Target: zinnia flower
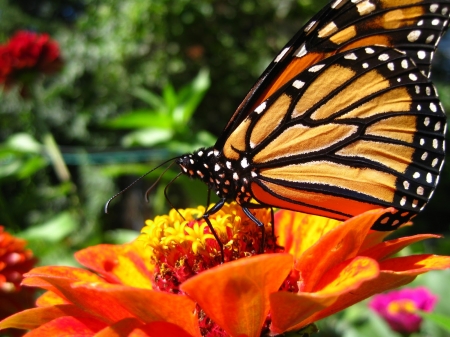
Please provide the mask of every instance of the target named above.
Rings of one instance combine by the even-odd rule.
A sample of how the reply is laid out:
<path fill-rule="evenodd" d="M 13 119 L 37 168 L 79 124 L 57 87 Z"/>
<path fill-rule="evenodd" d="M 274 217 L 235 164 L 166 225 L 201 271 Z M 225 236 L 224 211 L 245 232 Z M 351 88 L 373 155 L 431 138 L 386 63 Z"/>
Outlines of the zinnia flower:
<path fill-rule="evenodd" d="M 67 267 L 39 267 L 26 274 L 23 284 L 48 290 L 37 301 L 37 308 L 23 311 L 0 322 L 0 328 L 15 327 L 32 330 L 26 336 L 77 334 L 87 336 L 175 336 L 190 337 L 241 336 L 255 337 L 270 333 L 274 334 L 303 329 L 312 323 L 377 293 L 409 283 L 419 274 L 432 270 L 449 268 L 450 257 L 430 255 L 390 257 L 407 245 L 436 235 L 419 235 L 381 242 L 387 234 L 371 231 L 370 227 L 379 217 L 396 211 L 392 209 L 370 211 L 342 223 L 334 220 L 287 211 L 277 212 L 275 218 L 278 240 L 276 244 L 270 228 L 271 212 L 263 209 L 253 211 L 255 215 L 266 227 L 266 237 L 263 254 L 259 254 L 261 242 L 261 230 L 246 217 L 239 206 L 231 203 L 209 218 L 224 247 L 226 263 L 222 264 L 219 247 L 203 220 L 195 220 L 204 212 L 204 208 L 181 210 L 182 217 L 175 211 L 147 222 L 140 239 L 125 245 L 101 245 L 88 248 L 77 253 L 75 258 L 89 270 Z"/>
<path fill-rule="evenodd" d="M 34 289 L 21 287 L 20 284 L 23 278 L 23 274 L 31 269 L 36 262 L 31 251 L 25 248 L 26 244 L 25 240 L 20 239 L 9 234 L 0 225 L 0 320 L 24 309 L 33 307 L 34 297 Z"/>
<path fill-rule="evenodd" d="M 410 288 L 407 288 L 374 296 L 369 306 L 383 318 L 388 323 L 392 330 L 404 334 L 408 334 L 420 331 L 420 327 L 422 322 L 422 317 L 417 314 L 418 311 L 431 312 L 436 304 L 437 297 L 429 292 L 425 287 L 419 287 L 414 289 Z"/>
<path fill-rule="evenodd" d="M 57 71 L 61 68 L 62 62 L 60 55 L 58 44 L 50 38 L 48 34 L 39 34 L 28 31 L 19 31 L 9 40 L 8 44 L 0 45 L 0 83 L 4 83 L 6 89 L 15 83 L 19 82 L 24 85 L 32 79 L 36 73 L 52 73 Z"/>

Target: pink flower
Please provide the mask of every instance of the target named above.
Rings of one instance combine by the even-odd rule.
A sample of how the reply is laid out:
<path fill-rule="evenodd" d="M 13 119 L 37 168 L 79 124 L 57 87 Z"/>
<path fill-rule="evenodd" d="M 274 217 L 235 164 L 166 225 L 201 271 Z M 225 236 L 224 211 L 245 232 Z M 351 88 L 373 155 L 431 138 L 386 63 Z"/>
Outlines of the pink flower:
<path fill-rule="evenodd" d="M 378 313 L 383 318 L 384 318 L 391 328 L 393 330 L 400 333 L 409 333 L 418 332 L 423 318 L 417 314 L 417 311 L 431 312 L 434 307 L 437 300 L 437 297 L 432 294 L 424 287 L 413 288 L 407 288 L 374 296 L 369 305 L 371 309 Z"/>

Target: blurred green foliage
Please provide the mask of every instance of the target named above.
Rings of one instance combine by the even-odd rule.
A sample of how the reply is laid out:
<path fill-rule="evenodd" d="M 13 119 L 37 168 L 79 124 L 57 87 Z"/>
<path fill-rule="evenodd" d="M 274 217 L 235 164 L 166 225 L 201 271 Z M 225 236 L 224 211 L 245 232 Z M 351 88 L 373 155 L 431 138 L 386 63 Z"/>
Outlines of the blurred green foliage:
<path fill-rule="evenodd" d="M 59 43 L 64 62 L 63 71 L 53 76 L 38 78 L 30 89 L 29 97 L 23 99 L 18 88 L 0 93 L 0 224 L 26 238 L 42 264 L 71 264 L 73 252 L 83 247 L 102 242 L 123 243 L 135 237 L 146 219 L 167 211 L 170 205 L 164 198 L 164 187 L 178 174 L 175 169 L 169 170 L 150 194 L 148 205 L 143 199 L 144 192 L 161 175 L 162 169 L 151 173 L 111 203 L 108 214 L 104 215 L 103 206 L 110 196 L 126 187 L 138 177 L 172 156 L 203 146 L 212 145 L 229 118 L 265 67 L 288 40 L 327 1 L 297 0 L 202 0 L 196 1 L 178 0 L 39 1 L 0 1 L 0 42 L 5 42 L 16 30 L 25 29 L 48 33 Z M 413 231 L 448 233 L 450 221 L 449 198 L 450 168 L 446 165 L 437 193 L 423 214 L 418 217 L 414 229 L 405 229 L 400 234 Z M 363 326 L 374 336 L 373 331 L 381 329 L 380 336 L 385 332 L 367 311 L 356 319 L 354 314 L 364 303 L 340 315 L 345 327 L 335 325 L 333 318 L 321 325 L 327 336 L 344 331 L 340 336 L 358 336 L 358 327 Z M 178 208 L 206 203 L 206 186 L 182 177 L 169 187 L 169 200 Z M 448 80 L 449 65 L 436 64 L 437 84 L 444 105 L 450 111 L 450 86 L 439 84 Z M 450 254 L 450 240 L 434 240 L 430 243 L 414 245 L 416 252 L 438 252 Z M 442 48 L 448 55 L 448 43 L 444 39 Z M 443 63 L 447 60 L 442 53 L 439 58 Z M 449 307 L 442 312 L 450 313 Z"/>

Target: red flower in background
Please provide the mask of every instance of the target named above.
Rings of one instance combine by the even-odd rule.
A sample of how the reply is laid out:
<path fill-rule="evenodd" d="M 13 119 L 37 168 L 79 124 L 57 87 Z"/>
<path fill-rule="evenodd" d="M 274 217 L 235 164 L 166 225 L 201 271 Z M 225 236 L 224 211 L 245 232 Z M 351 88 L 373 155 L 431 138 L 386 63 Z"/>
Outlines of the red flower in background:
<path fill-rule="evenodd" d="M 0 226 L 0 320 L 17 312 L 34 306 L 34 296 L 35 290 L 31 288 L 21 287 L 20 284 L 23 278 L 23 274 L 29 271 L 34 265 L 36 261 L 31 251 L 25 248 L 26 244 L 25 240 L 15 237 L 4 231 L 2 226 Z M 10 335 L 22 335 L 24 332 L 14 331 L 8 331 Z"/>
<path fill-rule="evenodd" d="M 62 65 L 58 44 L 50 38 L 48 34 L 39 34 L 28 31 L 19 31 L 5 44 L 0 46 L 0 83 L 4 83 L 6 88 L 17 82 L 26 82 L 30 76 L 37 72 L 49 74 L 58 71 Z"/>

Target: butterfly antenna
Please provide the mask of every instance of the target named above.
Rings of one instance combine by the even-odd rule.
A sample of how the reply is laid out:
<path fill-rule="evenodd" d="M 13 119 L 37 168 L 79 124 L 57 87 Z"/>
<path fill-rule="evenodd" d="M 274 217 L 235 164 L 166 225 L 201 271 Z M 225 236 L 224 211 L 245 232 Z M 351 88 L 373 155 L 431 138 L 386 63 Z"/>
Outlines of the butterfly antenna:
<path fill-rule="evenodd" d="M 176 159 L 180 158 L 182 156 L 178 156 L 167 160 L 162 163 L 151 170 L 147 172 L 138 178 L 125 188 L 111 197 L 106 203 L 104 209 L 104 210 L 107 215 L 110 202 L 118 196 L 125 192 L 126 191 L 149 174 L 151 173 L 162 166 L 172 161 L 172 162 L 166 170 L 159 176 L 157 180 L 152 186 L 150 189 L 160 180 L 162 175 L 167 171 L 167 169 L 171 167 Z M 147 192 L 150 190 L 147 190 L 146 194 L 147 196 Z"/>
<path fill-rule="evenodd" d="M 182 173 L 183 172 L 180 172 L 167 184 L 164 190 L 164 195 L 167 201 L 172 208 L 176 210 L 176 212 L 184 219 L 182 220 L 186 220 L 182 214 L 180 213 L 178 209 L 174 207 L 174 206 L 169 199 L 167 194 L 168 188 Z"/>
<path fill-rule="evenodd" d="M 162 173 L 152 185 L 146 190 L 145 195 L 145 201 L 148 202 L 149 202 L 149 194 L 152 190 L 158 183 L 161 179 L 164 174 L 168 171 L 173 164 L 173 161 Z"/>

